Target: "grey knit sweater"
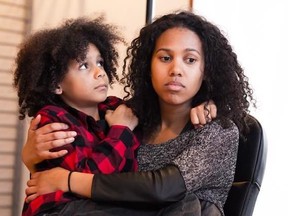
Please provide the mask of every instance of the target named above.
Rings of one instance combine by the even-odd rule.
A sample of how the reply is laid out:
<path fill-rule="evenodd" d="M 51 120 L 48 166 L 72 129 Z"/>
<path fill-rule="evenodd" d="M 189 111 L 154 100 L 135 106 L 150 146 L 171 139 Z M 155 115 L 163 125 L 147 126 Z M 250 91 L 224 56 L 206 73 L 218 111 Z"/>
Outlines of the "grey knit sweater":
<path fill-rule="evenodd" d="M 188 130 L 177 137 L 164 143 L 155 145 L 149 144 L 141 144 L 138 154 L 139 169 L 143 171 L 154 170 L 161 168 L 168 164 L 175 164 L 179 167 L 184 179 L 188 193 L 195 193 L 200 200 L 208 201 L 215 204 L 223 216 L 223 206 L 226 200 L 228 193 L 233 181 L 234 177 L 239 139 L 239 132 L 235 124 L 227 129 L 223 129 L 217 121 L 213 121 L 202 128 Z"/>

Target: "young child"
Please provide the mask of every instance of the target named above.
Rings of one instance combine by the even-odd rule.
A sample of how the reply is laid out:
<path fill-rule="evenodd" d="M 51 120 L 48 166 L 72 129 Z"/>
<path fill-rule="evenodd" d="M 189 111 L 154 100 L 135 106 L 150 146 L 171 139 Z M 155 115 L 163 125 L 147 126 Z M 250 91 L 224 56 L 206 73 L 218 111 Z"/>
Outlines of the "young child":
<path fill-rule="evenodd" d="M 103 16 L 95 19 L 81 18 L 68 20 L 62 25 L 56 28 L 42 30 L 32 35 L 22 44 L 16 60 L 16 67 L 14 75 L 14 85 L 18 92 L 20 111 L 20 119 L 24 119 L 25 115 L 32 116 L 42 115 L 39 127 L 54 122 L 62 122 L 67 124 L 70 130 L 77 132 L 74 142 L 51 151 L 65 149 L 68 153 L 63 157 L 58 159 L 44 160 L 35 166 L 36 171 L 46 170 L 55 167 L 61 167 L 73 171 L 78 171 L 86 173 L 98 173 L 109 174 L 117 172 L 137 171 L 137 165 L 135 151 L 140 144 L 132 132 L 138 123 L 137 117 L 133 115 L 132 111 L 124 105 L 120 105 L 123 101 L 115 97 L 107 97 L 108 84 L 112 84 L 114 80 L 118 80 L 116 70 L 118 55 L 115 45 L 120 42 L 124 42 L 117 31 L 116 27 L 104 23 Z M 59 191 L 38 197 L 30 203 L 24 205 L 23 215 L 35 215 L 53 212 L 63 204 L 76 198 L 72 193 L 65 193 Z M 120 106 L 112 118 L 107 118 L 108 124 L 105 120 L 105 110 L 114 110 L 119 104 Z"/>

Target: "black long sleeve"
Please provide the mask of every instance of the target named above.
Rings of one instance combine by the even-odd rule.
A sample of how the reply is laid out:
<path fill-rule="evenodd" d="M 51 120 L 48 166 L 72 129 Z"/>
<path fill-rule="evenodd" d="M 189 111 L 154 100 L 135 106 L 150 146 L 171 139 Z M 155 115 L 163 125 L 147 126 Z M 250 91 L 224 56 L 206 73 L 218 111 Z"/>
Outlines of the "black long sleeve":
<path fill-rule="evenodd" d="M 91 196 L 94 201 L 133 202 L 147 204 L 166 204 L 178 201 L 185 197 L 186 189 L 185 183 L 181 174 L 177 167 L 173 165 L 170 165 L 166 167 L 155 171 L 141 172 L 132 172 L 112 174 L 108 175 L 100 174 L 95 174 L 93 179 L 92 188 L 92 192 Z"/>

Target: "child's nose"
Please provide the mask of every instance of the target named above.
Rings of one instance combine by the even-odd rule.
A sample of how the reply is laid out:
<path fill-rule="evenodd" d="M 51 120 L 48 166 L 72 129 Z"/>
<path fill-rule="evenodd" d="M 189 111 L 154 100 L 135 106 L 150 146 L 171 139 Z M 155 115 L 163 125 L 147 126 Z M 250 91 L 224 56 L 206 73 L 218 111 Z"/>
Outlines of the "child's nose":
<path fill-rule="evenodd" d="M 104 77 L 106 74 L 104 70 L 99 68 L 95 68 L 94 73 L 95 71 L 94 75 L 94 79 L 95 77 L 96 79 L 102 77 Z"/>

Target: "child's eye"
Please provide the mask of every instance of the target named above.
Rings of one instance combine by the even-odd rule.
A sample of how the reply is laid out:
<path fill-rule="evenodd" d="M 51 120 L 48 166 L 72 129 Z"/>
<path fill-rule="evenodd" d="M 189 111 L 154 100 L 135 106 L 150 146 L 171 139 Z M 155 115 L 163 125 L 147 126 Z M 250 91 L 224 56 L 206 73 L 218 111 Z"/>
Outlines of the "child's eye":
<path fill-rule="evenodd" d="M 104 60 L 100 59 L 102 60 L 97 61 L 96 64 L 98 67 L 103 67 L 104 65 Z"/>
<path fill-rule="evenodd" d="M 83 70 L 88 69 L 88 64 L 86 63 L 81 63 L 79 67 L 80 70 Z"/>

